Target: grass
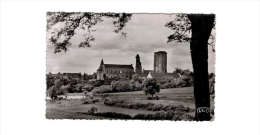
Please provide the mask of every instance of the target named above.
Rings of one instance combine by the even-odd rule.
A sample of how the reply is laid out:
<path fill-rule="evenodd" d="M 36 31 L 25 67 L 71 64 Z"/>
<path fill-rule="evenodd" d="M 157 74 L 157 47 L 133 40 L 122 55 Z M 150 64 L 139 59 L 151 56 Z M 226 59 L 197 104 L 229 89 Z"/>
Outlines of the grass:
<path fill-rule="evenodd" d="M 104 104 L 104 100 L 99 100 L 101 101 L 94 104 L 82 104 L 82 99 L 72 99 L 67 100 L 63 100 L 52 102 L 46 101 L 46 118 L 51 119 L 112 119 L 106 117 L 90 115 L 86 113 L 93 107 L 97 107 L 97 113 L 102 114 L 115 113 L 128 115 L 133 118 L 139 115 L 153 115 L 157 113 L 157 111 L 153 111 L 144 109 L 132 109 L 114 106 L 109 106 Z M 114 100 L 123 100 L 127 102 L 144 104 L 151 103 L 161 105 L 172 105 L 177 106 L 182 105 L 182 106 L 191 108 L 191 110 L 194 110 L 193 88 L 191 87 L 186 87 L 184 88 L 180 88 L 162 89 L 158 96 L 161 98 L 158 100 L 147 100 L 147 96 L 141 91 L 128 92 L 112 93 L 106 94 L 106 97 L 110 98 Z M 78 96 L 83 94 L 81 93 L 72 93 L 74 94 L 69 96 Z M 188 112 L 187 115 L 194 116 L 194 111 L 192 112 Z"/>

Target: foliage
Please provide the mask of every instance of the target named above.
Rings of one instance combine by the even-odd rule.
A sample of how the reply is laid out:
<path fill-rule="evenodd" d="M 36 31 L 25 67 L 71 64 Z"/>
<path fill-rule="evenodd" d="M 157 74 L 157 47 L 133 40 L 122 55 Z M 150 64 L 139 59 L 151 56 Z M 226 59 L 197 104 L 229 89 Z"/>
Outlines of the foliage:
<path fill-rule="evenodd" d="M 127 114 L 114 112 L 102 112 L 90 113 L 86 113 L 88 114 L 96 116 L 99 116 L 114 119 L 126 119 L 143 120 L 186 120 L 190 121 L 195 119 L 190 115 L 181 113 L 177 114 L 171 111 L 167 112 L 161 111 L 159 112 L 154 113 L 156 114 L 142 114 L 142 113 L 131 116 Z"/>
<path fill-rule="evenodd" d="M 113 92 L 122 92 L 133 91 L 130 85 L 130 81 L 128 80 L 121 80 L 117 81 L 113 81 L 112 80 L 111 85 Z"/>
<path fill-rule="evenodd" d="M 130 83 L 131 92 L 132 91 L 139 91 L 143 89 L 143 87 L 142 82 L 138 81 L 131 80 Z"/>
<path fill-rule="evenodd" d="M 88 91 L 88 92 L 93 90 L 94 88 L 94 86 L 90 84 L 86 84 L 82 87 L 82 91 Z"/>
<path fill-rule="evenodd" d="M 64 51 L 66 52 L 71 44 L 70 40 L 71 40 L 73 36 L 77 34 L 77 31 L 83 31 L 84 35 L 84 40 L 77 45 L 80 47 L 90 47 L 92 42 L 95 40 L 94 36 L 91 34 L 96 30 L 92 27 L 99 23 L 103 21 L 104 17 L 111 18 L 113 19 L 113 24 L 115 28 L 114 31 L 116 33 L 122 32 L 120 33 L 124 36 L 126 36 L 126 32 L 122 31 L 126 24 L 131 18 L 132 14 L 122 13 L 101 13 L 81 12 L 47 12 L 47 32 L 51 34 L 47 36 L 49 44 L 55 47 L 54 52 L 54 53 L 58 53 Z"/>
<path fill-rule="evenodd" d="M 98 112 L 94 113 L 91 114 L 90 112 L 89 114 L 96 116 L 99 116 L 108 118 L 115 119 L 115 118 L 118 119 L 132 119 L 132 117 L 130 115 L 122 113 L 112 112 Z"/>
<path fill-rule="evenodd" d="M 154 111 L 157 113 L 151 114 L 136 114 L 135 116 L 131 117 L 131 119 L 135 119 L 152 120 L 193 120 L 194 118 L 186 113 L 189 113 L 194 111 L 194 110 L 188 107 L 185 107 L 181 105 L 176 106 L 174 105 L 169 104 L 169 105 L 156 104 L 152 103 L 136 103 L 130 102 L 123 100 L 117 99 L 117 100 L 109 98 L 107 98 L 104 100 L 104 104 L 109 106 L 113 106 L 125 108 L 134 109 L 145 110 Z M 114 118 L 118 118 L 116 117 L 111 117 Z"/>
<path fill-rule="evenodd" d="M 172 30 L 173 33 L 172 34 L 168 36 L 168 43 L 173 41 L 180 42 L 190 42 L 191 40 L 191 23 L 189 18 L 189 14 L 177 14 L 174 20 L 171 21 L 165 24 L 165 28 L 166 27 Z M 214 26 L 209 39 L 208 42 L 208 46 L 209 44 L 212 48 L 212 51 L 215 52 L 215 23 L 214 21 Z"/>
<path fill-rule="evenodd" d="M 104 81 L 102 80 L 95 80 L 97 81 L 92 81 L 88 83 L 92 85 L 95 87 L 98 87 L 104 85 Z"/>
<path fill-rule="evenodd" d="M 136 74 L 135 73 L 132 77 L 132 80 L 136 82 L 142 83 L 143 81 L 142 77 L 140 75 Z"/>
<path fill-rule="evenodd" d="M 117 99 L 105 98 L 104 103 L 105 105 L 112 106 L 120 107 L 124 108 L 135 109 L 145 110 L 154 111 L 169 111 L 184 112 L 188 112 L 195 111 L 191 109 L 192 108 L 181 106 L 183 105 L 179 105 L 177 106 L 172 104 L 166 105 L 150 103 L 143 103 L 135 102 L 131 102 L 124 100 Z"/>
<path fill-rule="evenodd" d="M 90 110 L 88 110 L 87 114 L 93 115 L 94 114 L 99 110 L 97 108 L 93 106 L 93 107 L 90 108 Z"/>
<path fill-rule="evenodd" d="M 148 79 L 144 81 L 144 93 L 147 95 L 151 95 L 153 97 L 155 94 L 160 92 L 160 86 L 157 84 L 156 79 Z"/>
<path fill-rule="evenodd" d="M 162 111 L 158 112 L 154 113 L 156 114 L 136 114 L 133 118 L 133 119 L 146 120 L 174 120 L 174 118 L 175 114 L 171 111 L 167 112 Z"/>
<path fill-rule="evenodd" d="M 92 90 L 93 94 L 97 94 L 108 93 L 114 92 L 111 86 L 109 85 L 101 85 L 103 86 L 96 87 Z"/>
<path fill-rule="evenodd" d="M 169 36 L 168 35 L 168 40 L 167 42 L 177 41 L 178 42 L 190 41 L 191 35 L 191 23 L 188 18 L 187 15 L 183 14 L 177 14 L 174 20 L 171 21 L 165 24 L 165 26 L 172 30 L 173 32 L 174 33 Z"/>
<path fill-rule="evenodd" d="M 46 75 L 46 82 L 47 90 L 54 85 L 54 79 L 55 81 L 54 77 L 52 77 L 48 75 Z"/>

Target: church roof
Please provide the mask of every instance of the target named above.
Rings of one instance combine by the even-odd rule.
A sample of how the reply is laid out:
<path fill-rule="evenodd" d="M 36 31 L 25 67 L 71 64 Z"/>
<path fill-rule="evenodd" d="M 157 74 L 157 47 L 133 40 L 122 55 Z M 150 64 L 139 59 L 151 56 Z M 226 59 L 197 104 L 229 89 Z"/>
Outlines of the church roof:
<path fill-rule="evenodd" d="M 132 63 L 131 65 L 127 65 L 113 64 L 105 64 L 103 65 L 107 68 L 122 68 L 133 69 Z"/>

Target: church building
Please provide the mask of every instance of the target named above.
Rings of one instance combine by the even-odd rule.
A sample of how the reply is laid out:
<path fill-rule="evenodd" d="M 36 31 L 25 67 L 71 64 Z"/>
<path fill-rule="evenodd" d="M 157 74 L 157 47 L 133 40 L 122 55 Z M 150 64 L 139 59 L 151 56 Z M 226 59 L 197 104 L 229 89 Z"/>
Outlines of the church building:
<path fill-rule="evenodd" d="M 115 77 L 122 78 L 124 78 L 131 79 L 133 74 L 134 74 L 134 69 L 131 63 L 131 65 L 109 64 L 104 64 L 104 62 L 102 58 L 99 68 L 97 70 L 97 80 L 103 80 Z"/>
<path fill-rule="evenodd" d="M 131 79 L 133 74 L 137 74 L 141 76 L 147 76 L 150 72 L 150 76 L 159 77 L 161 77 L 167 75 L 172 75 L 167 73 L 167 52 L 165 51 L 157 51 L 159 52 L 154 52 L 154 69 L 152 70 L 146 70 L 142 69 L 142 65 L 139 54 L 136 55 L 136 59 L 135 70 L 132 65 L 133 64 L 128 65 L 112 64 L 104 64 L 104 62 L 102 58 L 99 68 L 97 70 L 97 80 L 104 80 L 116 77 L 118 78 Z"/>

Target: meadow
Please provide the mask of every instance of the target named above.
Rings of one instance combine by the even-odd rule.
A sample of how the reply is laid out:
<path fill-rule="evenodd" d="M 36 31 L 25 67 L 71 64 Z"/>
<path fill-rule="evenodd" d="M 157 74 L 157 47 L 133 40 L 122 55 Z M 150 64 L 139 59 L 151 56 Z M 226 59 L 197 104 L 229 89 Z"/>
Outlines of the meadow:
<path fill-rule="evenodd" d="M 158 95 L 159 99 L 157 100 L 148 100 L 146 96 L 143 91 L 123 92 L 113 93 L 99 94 L 92 96 L 97 100 L 93 103 L 84 103 L 84 93 L 75 93 L 67 95 L 67 99 L 63 99 L 54 101 L 47 100 L 46 104 L 46 118 L 51 119 L 135 119 L 158 120 L 193 120 L 195 114 L 195 110 L 193 94 L 193 87 L 185 87 L 181 88 L 162 89 Z M 212 99 L 212 111 L 214 108 L 213 104 L 214 99 Z"/>

